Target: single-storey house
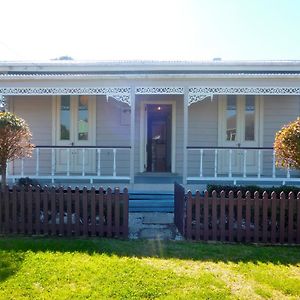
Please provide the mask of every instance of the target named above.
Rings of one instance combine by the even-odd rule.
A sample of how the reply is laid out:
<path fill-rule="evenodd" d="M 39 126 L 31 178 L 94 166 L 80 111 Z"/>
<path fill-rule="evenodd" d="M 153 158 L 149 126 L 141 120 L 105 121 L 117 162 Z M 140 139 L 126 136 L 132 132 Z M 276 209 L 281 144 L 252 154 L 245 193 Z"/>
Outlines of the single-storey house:
<path fill-rule="evenodd" d="M 235 184 L 258 183 L 275 184 L 300 182 L 297 171 L 277 169 L 273 149 L 275 133 L 285 124 L 296 119 L 300 114 L 300 61 L 215 61 L 206 62 L 176 62 L 136 61 L 102 62 L 53 61 L 44 63 L 30 62 L 0 62 L 0 96 L 5 98 L 7 105 L 6 109 L 25 119 L 30 126 L 32 133 L 32 142 L 36 145 L 32 157 L 9 163 L 8 176 L 10 180 L 27 177 L 58 183 L 84 180 L 90 183 L 124 183 L 133 187 L 139 184 L 152 184 L 153 188 L 176 180 L 185 184 L 194 184 L 219 182 Z"/>

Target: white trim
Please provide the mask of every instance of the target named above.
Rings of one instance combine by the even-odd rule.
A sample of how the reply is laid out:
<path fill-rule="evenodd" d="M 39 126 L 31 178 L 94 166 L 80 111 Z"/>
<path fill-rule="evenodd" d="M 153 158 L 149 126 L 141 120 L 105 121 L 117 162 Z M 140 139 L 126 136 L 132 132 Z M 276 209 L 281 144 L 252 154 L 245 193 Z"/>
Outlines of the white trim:
<path fill-rule="evenodd" d="M 146 157 L 147 159 L 146 150 L 146 142 L 147 130 L 146 126 L 147 120 L 145 112 L 145 106 L 148 104 L 168 104 L 172 106 L 172 129 L 171 152 L 171 172 L 175 174 L 176 166 L 176 158 L 175 160 L 176 154 L 176 101 L 174 100 L 143 100 L 139 102 L 141 103 L 140 111 L 140 168 L 139 168 L 141 173 L 146 171 L 145 170 L 145 166 L 147 165 Z"/>

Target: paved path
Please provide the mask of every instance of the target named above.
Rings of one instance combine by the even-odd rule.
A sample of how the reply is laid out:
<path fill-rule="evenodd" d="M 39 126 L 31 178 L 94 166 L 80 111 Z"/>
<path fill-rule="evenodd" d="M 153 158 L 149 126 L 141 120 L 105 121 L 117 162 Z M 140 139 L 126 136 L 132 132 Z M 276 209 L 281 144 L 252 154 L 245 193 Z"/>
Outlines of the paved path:
<path fill-rule="evenodd" d="M 142 212 L 138 213 L 129 213 L 129 239 L 148 239 L 171 240 L 182 240 L 184 239 L 180 234 L 174 224 L 174 213 L 150 212 Z"/>

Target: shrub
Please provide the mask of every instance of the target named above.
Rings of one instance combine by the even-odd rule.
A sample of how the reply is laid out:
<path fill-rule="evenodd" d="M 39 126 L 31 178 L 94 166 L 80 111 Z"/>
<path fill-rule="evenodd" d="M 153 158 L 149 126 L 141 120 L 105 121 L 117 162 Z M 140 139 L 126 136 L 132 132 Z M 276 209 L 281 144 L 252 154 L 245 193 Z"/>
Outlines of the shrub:
<path fill-rule="evenodd" d="M 2 189 L 6 184 L 6 176 L 7 162 L 12 161 L 19 158 L 31 156 L 33 146 L 34 145 L 30 143 L 31 133 L 28 126 L 24 120 L 9 112 L 0 112 L 0 156 L 1 176 L 2 180 L 1 185 Z"/>
<path fill-rule="evenodd" d="M 279 131 L 276 134 L 274 145 L 274 148 L 276 156 L 276 165 L 280 167 L 300 169 L 300 120 L 299 116 L 296 120 L 286 125 Z"/>

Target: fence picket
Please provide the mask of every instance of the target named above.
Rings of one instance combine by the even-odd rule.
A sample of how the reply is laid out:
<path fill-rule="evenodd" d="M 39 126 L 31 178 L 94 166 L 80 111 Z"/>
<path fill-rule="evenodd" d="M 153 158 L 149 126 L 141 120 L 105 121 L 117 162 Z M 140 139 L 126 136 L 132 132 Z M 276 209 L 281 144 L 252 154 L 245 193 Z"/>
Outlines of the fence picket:
<path fill-rule="evenodd" d="M 204 231 L 204 241 L 207 241 L 209 236 L 209 221 L 208 217 L 209 211 L 209 196 L 208 191 L 205 191 L 204 196 L 204 219 L 203 223 Z"/>
<path fill-rule="evenodd" d="M 41 198 L 40 187 L 38 186 L 35 191 L 35 198 L 34 196 L 35 202 L 35 217 L 34 228 L 35 234 L 40 235 L 41 233 L 41 224 L 40 220 L 41 216 Z"/>
<path fill-rule="evenodd" d="M 242 228 L 242 204 L 243 206 L 242 199 L 242 195 L 241 191 L 238 191 L 237 196 L 237 202 L 236 200 L 237 206 L 237 216 L 236 220 L 237 234 L 237 241 L 240 242 L 241 242 L 242 238 L 242 233 L 243 235 Z"/>
<path fill-rule="evenodd" d="M 5 214 L 4 218 L 5 222 L 4 231 L 5 233 L 9 233 L 10 226 L 9 225 L 9 206 L 10 204 L 9 189 L 7 185 L 4 189 L 4 208 Z"/>
<path fill-rule="evenodd" d="M 91 236 L 95 236 L 96 234 L 96 195 L 94 186 L 91 190 L 91 199 L 90 203 L 91 207 Z"/>
<path fill-rule="evenodd" d="M 287 234 L 288 238 L 288 243 L 293 243 L 294 241 L 294 228 L 293 230 L 294 224 L 294 195 L 291 191 L 288 196 L 288 230 Z"/>
<path fill-rule="evenodd" d="M 221 191 L 220 196 L 220 239 L 221 241 L 225 241 L 226 240 L 225 231 L 225 216 L 226 218 L 225 211 L 225 206 L 226 202 L 225 193 L 224 191 Z"/>
<path fill-rule="evenodd" d="M 83 231 L 83 235 L 86 236 L 88 236 L 88 201 L 89 203 L 88 198 L 87 189 L 88 188 L 84 187 L 82 192 L 82 196 L 80 200 L 81 200 L 82 210 Z"/>
<path fill-rule="evenodd" d="M 282 245 L 285 241 L 285 206 L 286 198 L 284 193 L 282 191 L 280 194 L 280 236 L 279 241 Z"/>
<path fill-rule="evenodd" d="M 64 234 L 64 191 L 62 187 L 60 187 L 58 193 L 58 197 L 59 215 L 59 235 L 63 236 Z"/>
<path fill-rule="evenodd" d="M 120 236 L 120 217 L 119 213 L 120 209 L 120 192 L 118 188 L 115 188 L 113 197 L 114 203 L 114 232 L 117 237 Z"/>
<path fill-rule="evenodd" d="M 17 232 L 17 187 L 15 186 L 13 187 L 12 200 L 12 233 L 16 234 Z"/>
<path fill-rule="evenodd" d="M 48 222 L 49 212 L 49 191 L 47 185 L 44 189 L 43 194 L 43 212 L 42 216 L 43 228 L 43 232 L 44 236 L 46 233 L 48 236 L 49 232 Z M 21 190 L 21 200 L 22 198 L 22 193 L 23 195 L 23 200 L 24 198 L 24 190 Z M 21 225 L 22 227 L 22 224 Z"/>
<path fill-rule="evenodd" d="M 128 236 L 128 207 L 129 201 L 128 190 L 126 187 L 123 192 L 122 198 L 123 202 L 123 213 L 122 224 L 123 230 L 122 228 L 123 236 L 124 238 Z"/>
<path fill-rule="evenodd" d="M 196 240 L 200 240 L 200 203 L 201 199 L 200 192 L 198 191 L 196 191 L 195 198 L 195 238 Z"/>
<path fill-rule="evenodd" d="M 105 219 L 106 218 L 104 214 L 104 192 L 103 188 L 99 188 L 99 198 L 98 202 L 99 206 L 99 223 L 98 230 L 99 236 L 102 236 L 104 231 L 104 227 Z"/>
<path fill-rule="evenodd" d="M 107 227 L 106 225 L 107 236 L 110 237 L 112 236 L 112 190 L 109 188 L 108 188 L 105 196 L 107 196 L 103 198 L 106 199 L 107 215 L 106 214 L 107 220 Z"/>
<path fill-rule="evenodd" d="M 191 239 L 192 237 L 192 205 L 193 199 L 191 191 L 190 190 L 187 194 L 187 205 L 186 222 L 186 235 L 187 239 Z"/>
<path fill-rule="evenodd" d="M 76 236 L 80 236 L 81 234 L 82 225 L 82 221 L 80 207 L 80 200 L 79 189 L 77 186 L 75 189 L 75 193 L 74 197 L 75 201 L 75 234 Z"/>
<path fill-rule="evenodd" d="M 26 204 L 27 206 L 27 233 L 30 235 L 32 235 L 32 220 L 33 214 L 32 210 L 33 206 L 32 199 L 33 201 L 32 192 L 32 186 L 29 186 L 27 194 Z"/>
<path fill-rule="evenodd" d="M 259 219 L 260 209 L 260 203 L 259 194 L 260 193 L 256 192 L 254 194 L 254 242 L 257 243 L 259 242 L 260 234 L 259 236 L 259 231 L 260 223 L 259 225 L 260 217 Z"/>
<path fill-rule="evenodd" d="M 71 236 L 72 234 L 72 225 L 75 220 L 75 214 L 72 213 L 72 191 L 70 187 L 68 187 L 66 196 L 67 214 L 67 236 Z"/>
<path fill-rule="evenodd" d="M 50 189 L 50 193 L 51 211 L 51 235 L 56 235 L 56 213 L 57 215 L 56 208 L 56 194 L 55 187 L 53 187 Z"/>
<path fill-rule="evenodd" d="M 275 192 L 272 192 L 271 197 L 271 243 L 275 243 L 277 242 L 277 238 L 278 236 L 276 227 L 277 223 L 277 196 Z"/>
<path fill-rule="evenodd" d="M 229 193 L 228 202 L 229 200 L 228 215 L 228 229 L 229 233 L 228 234 L 228 238 L 229 242 L 233 242 L 233 231 L 234 211 L 234 206 L 233 208 L 234 202 L 234 195 L 232 191 L 230 191 Z"/>
<path fill-rule="evenodd" d="M 212 212 L 211 216 L 212 224 L 212 240 L 217 240 L 217 199 L 217 195 L 216 191 L 213 191 L 212 196 Z"/>
<path fill-rule="evenodd" d="M 245 236 L 245 240 L 248 244 L 251 240 L 251 207 L 252 209 L 251 193 L 248 191 L 247 190 L 245 197 L 246 195 L 246 201 L 245 218 L 245 228 L 246 232 Z"/>
<path fill-rule="evenodd" d="M 262 206 L 262 241 L 263 243 L 267 243 L 268 241 L 268 216 L 269 198 L 267 193 L 265 192 L 263 193 Z"/>

